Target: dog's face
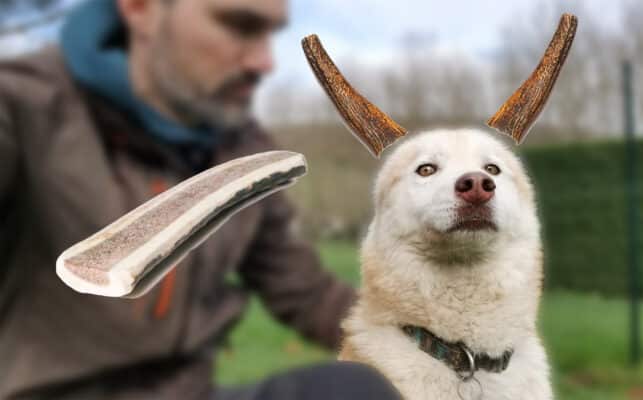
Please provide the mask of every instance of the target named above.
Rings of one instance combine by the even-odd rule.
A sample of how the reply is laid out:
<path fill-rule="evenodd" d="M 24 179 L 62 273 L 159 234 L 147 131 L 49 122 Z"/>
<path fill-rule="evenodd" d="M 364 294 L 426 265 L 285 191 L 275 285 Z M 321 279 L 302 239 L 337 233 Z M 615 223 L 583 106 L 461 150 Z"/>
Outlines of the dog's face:
<path fill-rule="evenodd" d="M 420 134 L 406 141 L 389 157 L 378 176 L 376 187 L 376 221 L 387 234 L 406 238 L 411 237 L 424 251 L 436 247 L 442 252 L 452 253 L 457 250 L 462 255 L 462 248 L 478 254 L 484 253 L 484 248 L 492 246 L 501 236 L 508 240 L 537 235 L 538 230 L 532 188 L 519 160 L 498 141 L 483 132 L 475 130 L 441 130 Z M 456 261 L 452 254 L 441 254 L 448 259 Z"/>

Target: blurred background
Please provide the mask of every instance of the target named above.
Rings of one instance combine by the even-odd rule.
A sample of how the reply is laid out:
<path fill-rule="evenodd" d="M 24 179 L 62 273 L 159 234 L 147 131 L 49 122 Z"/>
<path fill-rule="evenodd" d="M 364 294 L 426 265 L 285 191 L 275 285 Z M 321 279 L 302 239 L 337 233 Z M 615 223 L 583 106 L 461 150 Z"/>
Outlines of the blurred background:
<path fill-rule="evenodd" d="M 516 150 L 527 165 L 537 189 L 546 249 L 546 289 L 542 305 L 540 326 L 554 369 L 554 379 L 559 399 L 643 399 L 643 362 L 636 362 L 636 339 L 643 341 L 640 323 L 643 312 L 633 307 L 643 288 L 643 142 L 640 128 L 643 124 L 643 1 L 637 0 L 504 0 L 447 2 L 435 0 L 291 0 L 291 23 L 274 43 L 278 70 L 264 83 L 254 105 L 260 120 L 274 133 L 283 147 L 306 154 L 311 173 L 289 192 L 301 211 L 301 232 L 319 246 L 327 266 L 355 285 L 359 284 L 358 246 L 372 212 L 370 189 L 378 164 L 342 125 L 334 109 L 311 74 L 299 47 L 301 37 L 316 32 L 342 71 L 355 87 L 411 131 L 443 126 L 481 126 L 532 71 L 541 56 L 563 12 L 571 12 L 579 16 L 579 27 L 573 48 L 549 104 L 523 146 Z M 240 327 L 236 329 L 226 351 L 219 355 L 219 380 L 225 383 L 246 383 L 288 367 L 333 357 L 271 321 L 257 300 Z M 69 8 L 83 0 L 0 0 L 0 57 L 11 57 L 56 41 L 58 28 Z M 624 61 L 631 63 L 632 79 L 629 84 L 624 77 Z M 629 87 L 633 96 L 626 102 Z"/>

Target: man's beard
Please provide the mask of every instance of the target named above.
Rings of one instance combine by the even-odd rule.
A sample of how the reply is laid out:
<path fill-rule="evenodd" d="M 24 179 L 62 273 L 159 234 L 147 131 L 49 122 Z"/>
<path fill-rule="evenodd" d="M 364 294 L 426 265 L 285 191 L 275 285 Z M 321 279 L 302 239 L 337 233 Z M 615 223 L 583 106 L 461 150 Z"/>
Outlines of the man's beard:
<path fill-rule="evenodd" d="M 262 76 L 252 72 L 243 72 L 228 78 L 214 91 L 208 92 L 187 82 L 168 56 L 170 52 L 169 46 L 158 46 L 151 60 L 151 77 L 162 100 L 181 121 L 190 126 L 197 126 L 204 125 L 221 128 L 225 130 L 237 128 L 247 123 L 250 117 L 251 98 L 243 99 L 231 99 L 230 95 L 235 89 L 247 85 L 257 86 Z"/>

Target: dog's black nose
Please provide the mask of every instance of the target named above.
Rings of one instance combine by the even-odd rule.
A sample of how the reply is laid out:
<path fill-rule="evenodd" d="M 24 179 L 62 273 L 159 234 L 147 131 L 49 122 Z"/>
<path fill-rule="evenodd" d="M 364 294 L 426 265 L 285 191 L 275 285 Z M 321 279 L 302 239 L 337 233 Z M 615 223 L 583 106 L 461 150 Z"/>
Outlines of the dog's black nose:
<path fill-rule="evenodd" d="M 455 187 L 456 195 L 471 204 L 482 204 L 488 202 L 493 197 L 496 186 L 494 181 L 489 176 L 479 172 L 474 173 L 468 173 L 461 176 L 456 182 Z"/>

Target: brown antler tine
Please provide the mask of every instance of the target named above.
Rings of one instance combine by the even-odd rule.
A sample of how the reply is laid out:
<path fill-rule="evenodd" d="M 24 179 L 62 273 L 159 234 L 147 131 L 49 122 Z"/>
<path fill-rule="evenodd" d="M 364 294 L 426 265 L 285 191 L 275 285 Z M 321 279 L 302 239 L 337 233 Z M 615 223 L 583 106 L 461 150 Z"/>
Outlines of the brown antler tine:
<path fill-rule="evenodd" d="M 560 21 L 558 28 L 553 37 L 539 64 L 528 79 L 520 87 L 500 108 L 493 117 L 487 121 L 487 125 L 503 133 L 513 137 L 517 144 L 522 143 L 532 125 L 537 119 L 547 101 L 561 69 L 565 61 L 574 38 L 578 22 L 577 17 L 571 14 L 563 14 Z"/>
<path fill-rule="evenodd" d="M 377 159 L 383 150 L 408 132 L 407 130 L 396 123 L 378 108 L 357 92 L 346 80 L 325 51 L 317 35 L 309 35 L 302 40 L 302 47 L 310 65 L 318 80 L 342 116 L 349 129 L 367 148 Z"/>

